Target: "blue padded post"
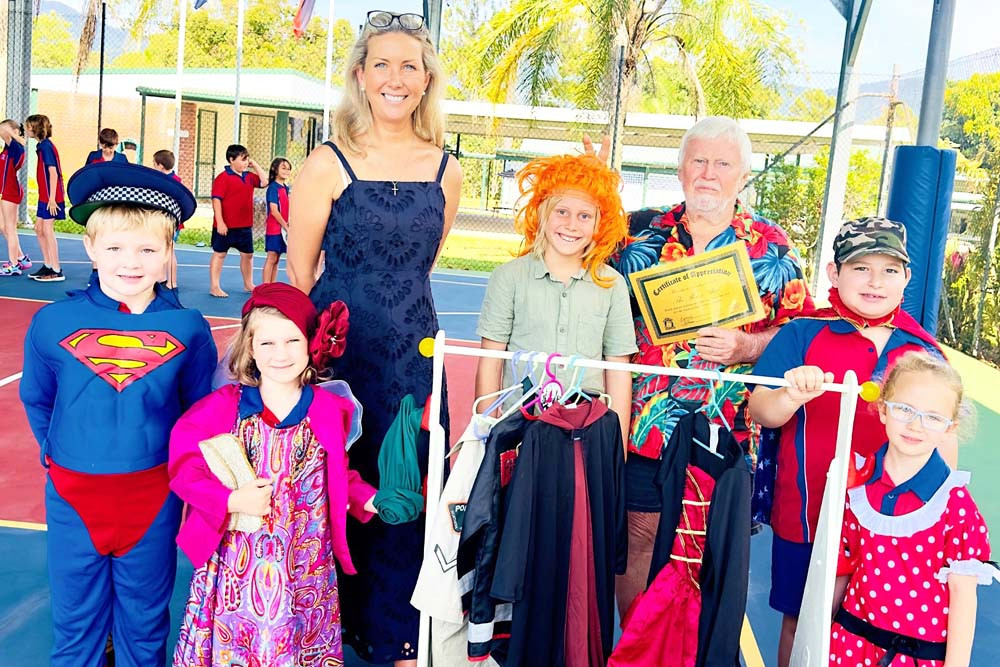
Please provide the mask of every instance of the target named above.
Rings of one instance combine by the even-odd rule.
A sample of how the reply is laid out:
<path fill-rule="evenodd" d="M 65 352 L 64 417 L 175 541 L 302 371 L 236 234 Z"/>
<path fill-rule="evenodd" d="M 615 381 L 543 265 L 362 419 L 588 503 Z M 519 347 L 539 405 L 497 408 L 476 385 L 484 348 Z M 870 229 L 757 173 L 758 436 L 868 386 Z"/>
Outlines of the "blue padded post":
<path fill-rule="evenodd" d="M 942 274 L 947 236 L 951 213 L 951 203 L 957 154 L 952 150 L 945 150 L 924 146 L 901 146 L 896 148 L 892 179 L 890 187 L 886 217 L 903 223 L 907 229 L 907 247 L 911 262 L 911 279 L 904 293 L 903 308 L 934 336 L 936 332 L 938 311 L 942 286 Z"/>

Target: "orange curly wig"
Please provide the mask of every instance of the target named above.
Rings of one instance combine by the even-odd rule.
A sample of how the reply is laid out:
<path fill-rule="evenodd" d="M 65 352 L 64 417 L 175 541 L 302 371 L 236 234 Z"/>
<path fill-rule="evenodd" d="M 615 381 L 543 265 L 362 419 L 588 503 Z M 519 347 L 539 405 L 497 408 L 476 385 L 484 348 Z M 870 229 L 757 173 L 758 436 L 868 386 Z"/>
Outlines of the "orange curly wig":
<path fill-rule="evenodd" d="M 583 265 L 595 283 L 608 288 L 614 281 L 600 275 L 601 268 L 615 251 L 627 238 L 628 227 L 619 192 L 622 184 L 620 175 L 601 162 L 597 157 L 589 155 L 559 155 L 532 160 L 517 173 L 517 182 L 520 193 L 520 206 L 515 217 L 515 228 L 525 236 L 521 255 L 539 251 L 540 247 L 536 242 L 544 240 L 544 223 L 540 210 L 545 202 L 553 197 L 578 192 L 592 199 L 598 209 L 593 240 L 583 255 Z"/>

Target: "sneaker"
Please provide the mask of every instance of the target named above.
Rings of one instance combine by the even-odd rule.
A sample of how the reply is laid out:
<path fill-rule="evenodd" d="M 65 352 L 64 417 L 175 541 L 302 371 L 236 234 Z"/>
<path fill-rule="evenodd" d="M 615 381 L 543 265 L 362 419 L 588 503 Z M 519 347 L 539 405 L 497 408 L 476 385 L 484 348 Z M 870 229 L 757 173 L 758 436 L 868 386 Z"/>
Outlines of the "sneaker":
<path fill-rule="evenodd" d="M 17 267 L 23 271 L 32 268 L 33 264 L 28 255 L 24 253 L 24 255 L 17 259 Z"/>
<path fill-rule="evenodd" d="M 38 276 L 35 280 L 41 282 L 57 282 L 64 281 L 65 277 L 62 271 L 56 271 L 49 269 L 47 274 Z"/>
<path fill-rule="evenodd" d="M 29 274 L 29 278 L 36 280 L 39 278 L 53 273 L 52 269 L 46 265 L 43 264 L 41 267 L 34 272 Z"/>
<path fill-rule="evenodd" d="M 4 262 L 0 267 L 0 276 L 10 276 L 21 275 L 22 271 L 17 264 L 12 264 L 9 262 Z"/>

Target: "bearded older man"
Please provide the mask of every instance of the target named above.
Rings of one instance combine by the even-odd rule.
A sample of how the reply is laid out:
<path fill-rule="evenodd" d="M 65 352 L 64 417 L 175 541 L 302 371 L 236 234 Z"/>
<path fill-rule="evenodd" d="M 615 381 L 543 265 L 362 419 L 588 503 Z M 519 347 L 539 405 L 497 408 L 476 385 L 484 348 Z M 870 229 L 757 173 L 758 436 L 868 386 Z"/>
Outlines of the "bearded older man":
<path fill-rule="evenodd" d="M 778 225 L 752 212 L 737 198 L 750 177 L 751 144 L 749 138 L 734 119 L 710 116 L 693 125 L 682 138 L 678 161 L 678 175 L 686 201 L 670 209 L 646 209 L 630 213 L 630 242 L 612 262 L 617 270 L 625 275 L 739 242 L 745 243 L 765 314 L 762 320 L 736 328 L 708 327 L 698 330 L 696 338 L 663 345 L 653 343 L 646 325 L 633 300 L 634 320 L 639 351 L 635 363 L 747 374 L 779 327 L 794 317 L 813 308 L 798 257 L 785 232 Z M 629 530 L 628 571 L 616 581 L 618 604 L 623 615 L 646 584 L 649 571 L 661 506 L 660 491 L 653 483 L 660 455 L 680 417 L 701 409 L 712 422 L 726 426 L 748 454 L 755 451 L 759 431 L 746 411 L 747 387 L 736 383 L 715 383 L 713 402 L 706 382 L 691 382 L 660 376 L 638 375 L 634 378 L 628 460 L 626 465 Z"/>

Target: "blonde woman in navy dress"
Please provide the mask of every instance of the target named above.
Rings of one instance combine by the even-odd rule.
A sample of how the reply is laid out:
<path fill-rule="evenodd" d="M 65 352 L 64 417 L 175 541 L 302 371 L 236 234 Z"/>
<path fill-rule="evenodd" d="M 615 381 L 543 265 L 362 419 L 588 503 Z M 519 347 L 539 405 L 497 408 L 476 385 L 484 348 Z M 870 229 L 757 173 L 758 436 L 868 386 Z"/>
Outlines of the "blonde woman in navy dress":
<path fill-rule="evenodd" d="M 291 197 L 287 269 L 292 283 L 309 294 L 319 308 L 339 298 L 347 303 L 352 315 L 346 353 L 332 369 L 335 377 L 348 381 L 364 408 L 362 438 L 350 450 L 351 466 L 367 479 L 378 480 L 378 448 L 405 395 L 412 394 L 420 406 L 430 392 L 431 363 L 418 353 L 418 342 L 438 330 L 429 278 L 431 270 L 457 212 L 462 178 L 458 161 L 443 151 L 444 117 L 439 104 L 446 83 L 422 16 L 373 11 L 348 57 L 344 95 L 334 117 L 332 139 L 313 151 L 304 164 Z M 348 538 L 358 575 L 340 579 L 344 642 L 368 662 L 415 666 L 419 613 L 409 603 L 422 560 L 423 514 L 415 521 L 392 526 L 376 520 L 362 527 L 352 526 Z M 426 431 L 418 446 L 422 468 L 426 471 L 427 448 Z M 313 275 L 322 248 L 325 254 L 324 271 L 318 280 Z"/>

